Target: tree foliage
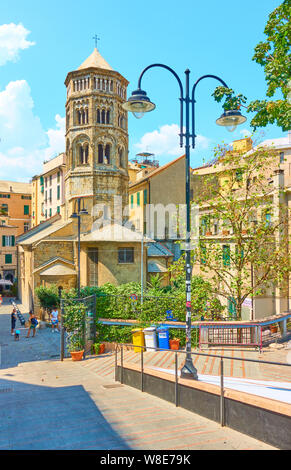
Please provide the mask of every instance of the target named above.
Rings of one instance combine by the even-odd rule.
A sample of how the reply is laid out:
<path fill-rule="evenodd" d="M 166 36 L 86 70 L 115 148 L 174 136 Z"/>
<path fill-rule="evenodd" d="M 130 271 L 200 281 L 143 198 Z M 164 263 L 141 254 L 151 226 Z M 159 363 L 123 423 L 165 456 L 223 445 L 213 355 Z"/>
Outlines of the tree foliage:
<path fill-rule="evenodd" d="M 291 35 L 290 21 L 291 19 L 291 0 L 284 0 L 269 16 L 264 32 L 266 36 L 265 41 L 262 41 L 255 47 L 254 52 L 253 60 L 264 68 L 265 78 L 267 85 L 267 89 L 266 94 L 268 98 L 274 97 L 277 92 L 281 93 L 281 97 L 277 99 L 258 99 L 249 103 L 247 107 L 247 112 L 254 112 L 255 114 L 251 121 L 251 125 L 254 130 L 260 127 L 265 127 L 269 124 L 276 124 L 284 131 L 290 130 L 291 126 L 291 105 L 290 101 L 291 91 L 291 59 L 290 55 Z M 236 95 L 234 90 L 223 87 L 217 87 L 213 95 L 216 101 L 220 102 L 225 98 L 223 106 L 225 110 L 240 108 L 246 102 L 246 98 L 240 94 Z"/>

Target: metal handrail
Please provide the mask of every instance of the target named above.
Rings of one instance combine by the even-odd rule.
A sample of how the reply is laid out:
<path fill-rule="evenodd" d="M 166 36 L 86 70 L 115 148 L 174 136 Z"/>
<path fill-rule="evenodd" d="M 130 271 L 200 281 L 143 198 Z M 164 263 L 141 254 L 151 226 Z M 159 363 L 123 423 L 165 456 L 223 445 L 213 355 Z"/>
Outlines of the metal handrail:
<path fill-rule="evenodd" d="M 236 360 L 250 362 L 265 364 L 291 367 L 291 364 L 269 361 L 259 360 L 217 355 L 197 352 L 191 352 L 189 354 L 198 356 L 215 357 L 216 359 L 220 359 L 220 422 L 221 426 L 225 426 L 225 406 L 224 399 L 225 401 L 224 392 L 224 359 Z M 175 354 L 175 406 L 179 407 L 178 368 L 178 353 L 187 354 L 187 351 L 183 350 L 176 350 L 161 348 L 150 347 L 143 345 L 136 345 L 131 343 L 125 345 L 128 347 L 140 348 L 141 364 L 140 362 L 141 370 L 141 384 L 140 388 L 143 393 L 144 391 L 144 358 L 143 354 L 145 350 L 167 351 Z M 124 343 L 117 343 L 115 347 L 115 381 L 117 381 L 118 351 L 120 351 L 121 358 L 120 363 L 121 370 L 120 379 L 122 385 L 124 381 L 124 357 L 123 353 Z"/>

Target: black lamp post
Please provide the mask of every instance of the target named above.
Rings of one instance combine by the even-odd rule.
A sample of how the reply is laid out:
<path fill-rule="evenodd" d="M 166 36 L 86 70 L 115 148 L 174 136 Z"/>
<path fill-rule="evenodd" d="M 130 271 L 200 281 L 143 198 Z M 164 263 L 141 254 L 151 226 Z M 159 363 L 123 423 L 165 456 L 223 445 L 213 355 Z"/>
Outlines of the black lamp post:
<path fill-rule="evenodd" d="M 73 214 L 69 217 L 73 219 L 76 218 L 78 219 L 78 295 L 80 298 L 80 241 L 81 223 L 81 216 L 84 215 L 88 215 L 88 213 L 84 206 L 84 200 L 83 202 L 83 206 L 81 210 L 81 198 L 78 198 L 77 201 L 77 212 L 75 211 L 74 210 Z"/>
<path fill-rule="evenodd" d="M 224 87 L 228 88 L 225 82 L 215 75 L 205 75 L 200 77 L 193 86 L 190 99 L 189 77 L 190 73 L 189 68 L 185 72 L 185 97 L 182 83 L 176 72 L 171 68 L 163 64 L 152 64 L 145 68 L 140 75 L 138 82 L 138 89 L 132 92 L 132 96 L 122 105 L 125 110 L 130 111 L 138 118 L 142 117 L 144 113 L 154 110 L 156 106 L 149 99 L 145 91 L 141 89 L 141 80 L 146 71 L 154 67 L 160 67 L 166 69 L 174 75 L 178 82 L 180 90 L 180 147 L 182 147 L 185 139 L 186 171 L 186 238 L 185 242 L 186 254 L 186 359 L 181 371 L 181 377 L 194 379 L 198 380 L 197 371 L 192 361 L 191 350 L 191 280 L 192 274 L 190 241 L 191 243 L 190 208 L 190 138 L 192 138 L 192 148 L 195 148 L 195 93 L 196 87 L 200 81 L 206 78 L 213 78 L 219 81 Z M 230 130 L 234 130 L 236 126 L 246 121 L 246 118 L 237 110 L 228 110 L 223 113 L 221 117 L 216 120 L 216 124 L 228 127 Z M 192 112 L 192 131 L 190 134 L 190 103 Z M 183 120 L 185 110 L 185 133 L 183 127 Z"/>

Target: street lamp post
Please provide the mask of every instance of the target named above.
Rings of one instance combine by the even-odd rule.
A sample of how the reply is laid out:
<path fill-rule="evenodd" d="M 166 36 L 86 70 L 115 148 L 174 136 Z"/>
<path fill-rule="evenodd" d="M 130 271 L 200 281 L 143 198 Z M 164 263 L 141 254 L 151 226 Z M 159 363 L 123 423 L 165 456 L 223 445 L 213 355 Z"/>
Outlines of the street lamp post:
<path fill-rule="evenodd" d="M 186 357 L 185 362 L 181 370 L 181 377 L 198 380 L 197 371 L 192 361 L 191 348 L 191 280 L 192 276 L 191 253 L 190 198 L 190 138 L 192 138 L 192 148 L 195 149 L 195 93 L 198 83 L 205 78 L 212 78 L 218 80 L 224 87 L 228 88 L 225 82 L 215 75 L 205 75 L 200 77 L 193 86 L 190 98 L 190 70 L 186 68 L 185 75 L 185 97 L 182 83 L 176 72 L 168 66 L 163 64 L 151 64 L 141 72 L 138 82 L 138 89 L 132 92 L 131 97 L 123 105 L 124 109 L 132 112 L 138 118 L 142 117 L 144 113 L 154 110 L 156 106 L 149 99 L 146 92 L 141 89 L 141 82 L 144 74 L 150 69 L 156 67 L 164 68 L 173 74 L 177 80 L 180 90 L 180 148 L 185 142 L 186 170 L 186 237 L 185 241 L 186 263 L 185 270 L 186 268 Z M 217 125 L 226 126 L 231 130 L 235 130 L 236 126 L 246 121 L 246 117 L 242 116 L 239 110 L 230 110 L 225 112 L 216 121 Z M 192 112 L 192 131 L 190 134 L 190 104 Z M 184 111 L 185 113 L 185 132 L 183 123 Z"/>
<path fill-rule="evenodd" d="M 77 280 L 78 284 L 77 285 L 78 293 L 78 297 L 80 297 L 80 243 L 81 223 L 81 216 L 84 215 L 88 215 L 88 211 L 84 208 L 84 203 L 82 209 L 81 208 L 81 198 L 77 198 L 77 213 L 75 210 L 73 213 L 70 217 L 74 219 L 75 218 L 79 219 L 78 220 L 78 275 Z"/>

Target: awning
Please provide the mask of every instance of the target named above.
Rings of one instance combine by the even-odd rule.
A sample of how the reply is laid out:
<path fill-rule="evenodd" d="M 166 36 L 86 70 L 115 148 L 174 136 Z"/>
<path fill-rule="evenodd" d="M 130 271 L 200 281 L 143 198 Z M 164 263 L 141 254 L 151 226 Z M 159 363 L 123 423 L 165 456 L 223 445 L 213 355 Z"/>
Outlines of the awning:
<path fill-rule="evenodd" d="M 0 285 L 12 286 L 14 284 L 9 280 L 0 279 Z"/>

